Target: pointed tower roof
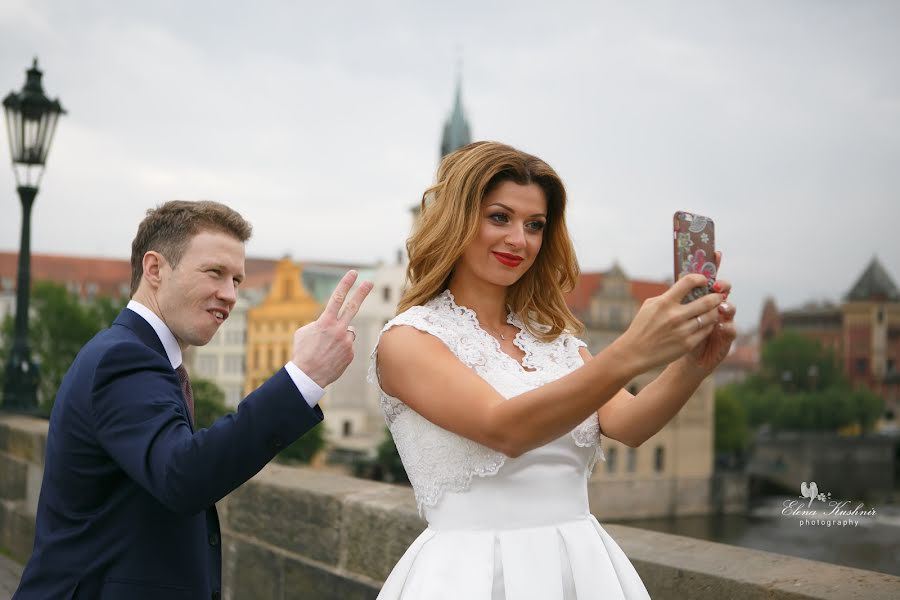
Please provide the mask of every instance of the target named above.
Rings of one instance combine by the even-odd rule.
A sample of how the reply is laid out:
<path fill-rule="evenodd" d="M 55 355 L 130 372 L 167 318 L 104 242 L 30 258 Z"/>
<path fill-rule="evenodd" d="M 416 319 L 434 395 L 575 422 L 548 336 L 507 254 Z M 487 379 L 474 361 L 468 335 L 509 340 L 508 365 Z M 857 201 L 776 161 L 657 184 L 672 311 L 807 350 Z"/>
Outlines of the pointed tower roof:
<path fill-rule="evenodd" d="M 466 118 L 461 99 L 461 75 L 457 75 L 457 80 L 454 105 L 451 113 L 446 121 L 444 126 L 440 149 L 442 158 L 457 149 L 469 144 L 471 140 L 469 124 Z"/>
<path fill-rule="evenodd" d="M 613 264 L 609 271 L 605 274 L 607 278 L 626 279 L 627 277 L 622 267 L 616 258 L 613 263 Z"/>
<path fill-rule="evenodd" d="M 845 301 L 900 301 L 900 292 L 892 279 L 876 257 L 875 256 L 845 297 Z"/>

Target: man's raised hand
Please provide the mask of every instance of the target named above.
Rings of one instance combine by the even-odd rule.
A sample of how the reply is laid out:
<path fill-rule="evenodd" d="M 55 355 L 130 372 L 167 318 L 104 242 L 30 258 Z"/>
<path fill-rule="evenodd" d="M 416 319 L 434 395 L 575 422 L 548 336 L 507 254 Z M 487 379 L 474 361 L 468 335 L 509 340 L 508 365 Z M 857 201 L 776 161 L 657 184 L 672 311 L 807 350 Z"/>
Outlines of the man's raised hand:
<path fill-rule="evenodd" d="M 341 279 L 331 296 L 323 312 L 317 320 L 298 329 L 294 335 L 292 361 L 309 377 L 323 388 L 338 379 L 353 359 L 353 342 L 356 335 L 349 330 L 351 320 L 355 317 L 362 303 L 374 286 L 371 282 L 362 282 L 348 299 L 348 294 L 358 276 L 356 271 L 351 270 Z"/>

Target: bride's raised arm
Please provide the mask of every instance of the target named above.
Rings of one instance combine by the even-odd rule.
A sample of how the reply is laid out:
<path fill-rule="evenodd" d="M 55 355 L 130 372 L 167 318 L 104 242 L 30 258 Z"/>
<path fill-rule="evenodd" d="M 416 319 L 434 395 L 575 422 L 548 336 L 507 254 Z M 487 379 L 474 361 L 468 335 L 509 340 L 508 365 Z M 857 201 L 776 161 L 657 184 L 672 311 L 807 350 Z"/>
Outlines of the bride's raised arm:
<path fill-rule="evenodd" d="M 393 327 L 383 334 L 377 349 L 377 368 L 380 386 L 385 393 L 396 398 L 436 425 L 512 457 L 546 444 L 571 430 L 612 398 L 636 375 L 679 358 L 700 343 L 719 322 L 718 307 L 723 301 L 723 294 L 711 293 L 684 306 L 679 302 L 691 288 L 706 284 L 706 276 L 695 274 L 680 279 L 666 293 L 646 301 L 625 333 L 582 367 L 561 378 L 506 400 L 487 382 L 462 363 L 440 339 L 406 325 Z"/>

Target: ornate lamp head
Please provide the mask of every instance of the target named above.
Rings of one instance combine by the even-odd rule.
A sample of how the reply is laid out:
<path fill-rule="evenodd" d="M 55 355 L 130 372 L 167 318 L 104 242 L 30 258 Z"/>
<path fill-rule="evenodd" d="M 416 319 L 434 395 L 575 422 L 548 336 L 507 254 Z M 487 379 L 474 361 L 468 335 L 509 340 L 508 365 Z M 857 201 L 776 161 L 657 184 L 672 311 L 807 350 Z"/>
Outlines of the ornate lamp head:
<path fill-rule="evenodd" d="M 11 92 L 2 100 L 6 117 L 11 156 L 15 171 L 17 184 L 21 186 L 35 187 L 39 184 L 56 127 L 58 117 L 65 112 L 58 100 L 51 100 L 44 93 L 41 82 L 42 74 L 37 65 L 37 57 L 28 72 L 26 82 L 20 92 Z"/>

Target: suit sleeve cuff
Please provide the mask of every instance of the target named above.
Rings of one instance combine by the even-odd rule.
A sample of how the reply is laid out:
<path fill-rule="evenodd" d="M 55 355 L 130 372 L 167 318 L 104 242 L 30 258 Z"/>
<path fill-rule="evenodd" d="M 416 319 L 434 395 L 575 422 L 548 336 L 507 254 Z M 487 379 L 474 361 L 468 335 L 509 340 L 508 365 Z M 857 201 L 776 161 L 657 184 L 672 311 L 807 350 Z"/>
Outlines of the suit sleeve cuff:
<path fill-rule="evenodd" d="M 316 383 L 290 360 L 285 366 L 286 371 L 309 406 L 312 408 L 316 407 L 319 401 L 324 394 L 324 389 Z"/>

